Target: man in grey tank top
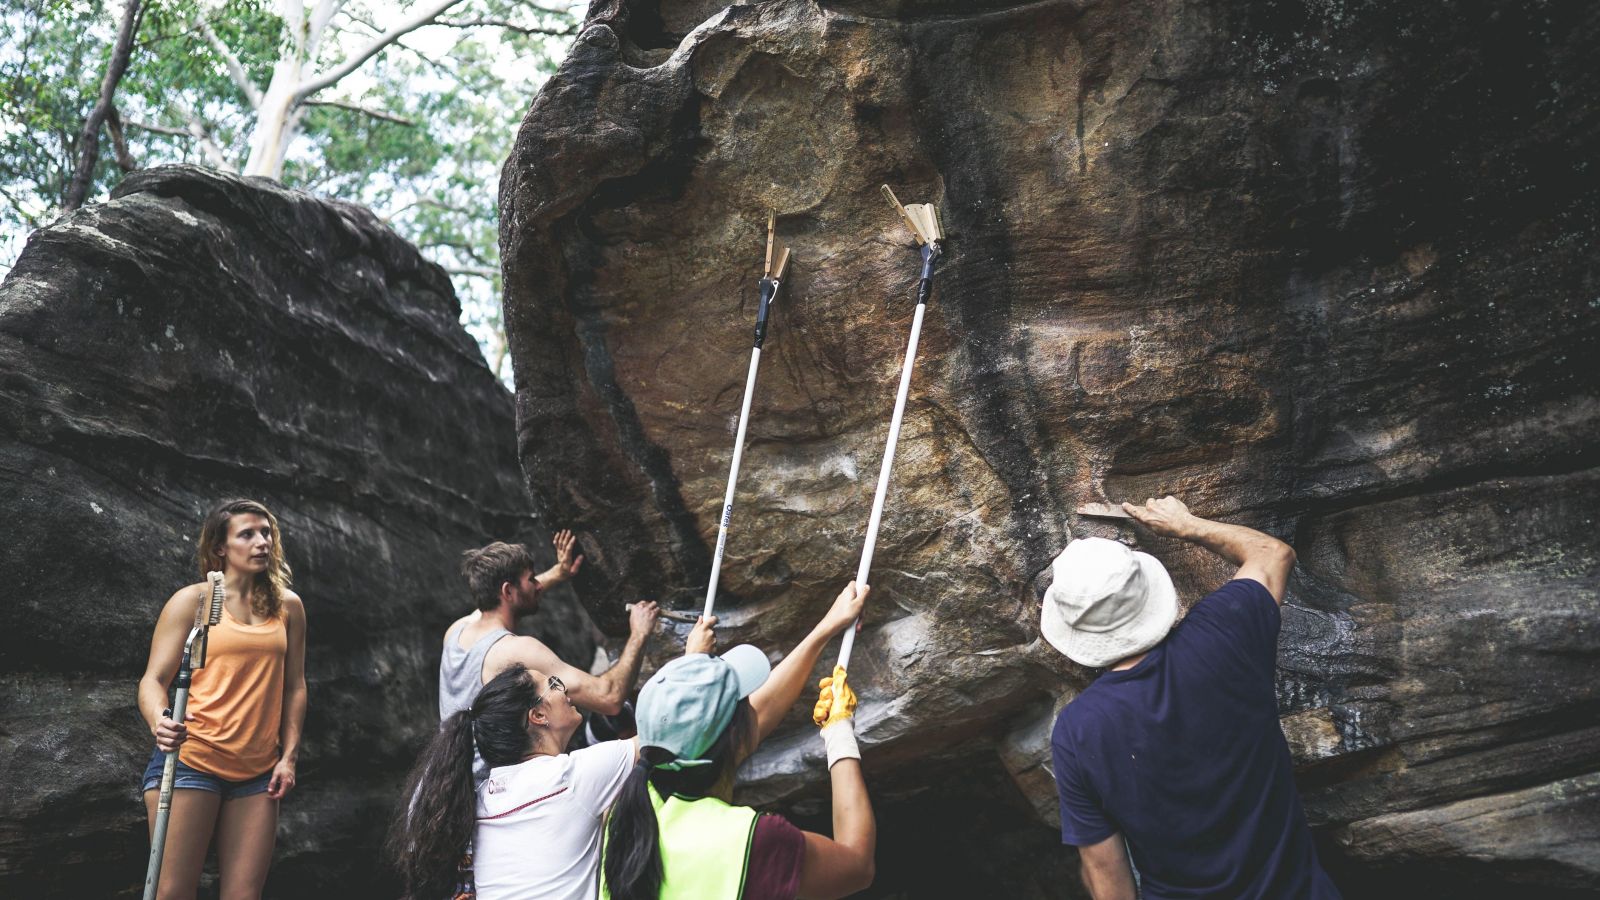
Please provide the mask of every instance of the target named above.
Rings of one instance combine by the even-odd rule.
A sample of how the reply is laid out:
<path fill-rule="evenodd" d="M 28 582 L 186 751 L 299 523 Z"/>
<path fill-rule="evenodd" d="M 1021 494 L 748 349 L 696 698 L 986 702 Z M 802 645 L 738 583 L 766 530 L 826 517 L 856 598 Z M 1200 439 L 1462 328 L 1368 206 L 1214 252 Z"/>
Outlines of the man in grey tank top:
<path fill-rule="evenodd" d="M 555 534 L 556 563 L 543 573 L 535 574 L 533 557 L 526 545 L 497 542 L 463 553 L 462 570 L 478 610 L 452 623 L 445 635 L 440 667 L 439 702 L 441 720 L 470 706 L 483 685 L 513 663 L 557 677 L 566 685 L 568 698 L 579 708 L 609 716 L 618 714 L 637 677 L 646 640 L 655 627 L 660 611 L 652 600 L 633 604 L 630 613 L 630 636 L 618 661 L 598 677 L 561 661 L 549 647 L 534 637 L 512 633 L 517 617 L 536 613 L 542 591 L 573 576 L 579 570 L 584 556 L 574 555 L 575 539 L 569 530 Z"/>

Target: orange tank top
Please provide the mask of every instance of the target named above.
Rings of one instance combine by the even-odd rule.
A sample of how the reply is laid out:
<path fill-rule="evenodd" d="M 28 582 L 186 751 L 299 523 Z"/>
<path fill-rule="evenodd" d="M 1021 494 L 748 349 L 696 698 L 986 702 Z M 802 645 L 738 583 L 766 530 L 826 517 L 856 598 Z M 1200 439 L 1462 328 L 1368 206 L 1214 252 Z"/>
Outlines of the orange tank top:
<path fill-rule="evenodd" d="M 279 756 L 287 633 L 283 611 L 269 621 L 255 625 L 241 623 L 224 609 L 220 623 L 210 629 L 206 665 L 193 673 L 187 712 L 195 718 L 189 722 L 189 739 L 181 745 L 180 758 L 186 765 L 229 781 L 246 781 L 272 770 Z"/>

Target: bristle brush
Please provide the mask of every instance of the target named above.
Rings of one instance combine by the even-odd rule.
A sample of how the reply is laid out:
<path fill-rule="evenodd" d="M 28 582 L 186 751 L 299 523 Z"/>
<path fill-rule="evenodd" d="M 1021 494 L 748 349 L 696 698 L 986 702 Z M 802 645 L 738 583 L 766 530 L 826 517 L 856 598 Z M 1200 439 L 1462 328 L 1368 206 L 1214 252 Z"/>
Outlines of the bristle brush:
<path fill-rule="evenodd" d="M 211 626 L 219 625 L 226 594 L 223 579 L 223 573 L 219 571 L 213 571 L 207 574 L 211 585 L 211 595 L 206 625 Z M 197 610 L 197 626 L 201 624 L 198 620 L 199 611 Z"/>

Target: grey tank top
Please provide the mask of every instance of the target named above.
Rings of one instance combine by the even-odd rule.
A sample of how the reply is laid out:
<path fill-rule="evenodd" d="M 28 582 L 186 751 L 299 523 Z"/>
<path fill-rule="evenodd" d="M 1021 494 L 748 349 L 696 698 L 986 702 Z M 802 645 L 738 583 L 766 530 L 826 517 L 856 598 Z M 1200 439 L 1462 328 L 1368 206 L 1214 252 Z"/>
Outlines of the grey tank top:
<path fill-rule="evenodd" d="M 496 642 L 513 633 L 503 628 L 496 628 L 481 637 L 468 648 L 463 649 L 459 646 L 458 635 L 465 626 L 465 621 L 452 628 L 446 635 L 439 672 L 439 710 L 441 722 L 458 711 L 469 709 L 483 685 L 483 665 L 487 654 Z"/>
<path fill-rule="evenodd" d="M 481 637 L 469 648 L 463 649 L 459 646 L 458 635 L 465 626 L 465 621 L 447 632 L 441 659 L 439 679 L 439 705 L 441 722 L 453 714 L 470 708 L 482 686 L 483 665 L 487 654 L 495 643 L 513 633 L 503 628 L 496 628 Z M 489 771 L 474 743 L 473 771 L 475 783 L 480 783 L 488 777 Z"/>

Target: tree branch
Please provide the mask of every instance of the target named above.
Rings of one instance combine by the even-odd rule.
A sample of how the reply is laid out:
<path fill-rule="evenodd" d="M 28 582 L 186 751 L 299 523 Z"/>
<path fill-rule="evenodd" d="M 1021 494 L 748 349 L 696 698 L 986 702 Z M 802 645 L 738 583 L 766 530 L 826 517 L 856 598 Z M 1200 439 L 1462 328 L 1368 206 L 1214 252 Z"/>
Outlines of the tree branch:
<path fill-rule="evenodd" d="M 171 107 L 185 118 L 187 134 L 200 142 L 202 152 L 213 167 L 223 171 L 234 172 L 235 168 L 229 163 L 221 148 L 214 142 L 205 126 L 198 116 L 181 103 L 173 102 Z"/>
<path fill-rule="evenodd" d="M 309 99 L 304 101 L 304 105 L 311 106 L 326 106 L 339 108 L 364 114 L 373 118 L 391 122 L 410 127 L 416 127 L 418 123 L 414 120 L 378 109 L 362 106 L 352 102 L 340 100 L 315 100 Z"/>
<path fill-rule="evenodd" d="M 497 27 L 517 32 L 529 36 L 539 35 L 552 36 L 570 36 L 577 33 L 578 25 L 573 24 L 564 29 L 520 25 L 516 23 L 504 20 L 482 18 L 467 20 L 437 20 L 432 24 L 454 28 Z"/>
<path fill-rule="evenodd" d="M 136 170 L 138 166 L 127 145 L 124 133 L 122 120 L 118 108 L 113 104 L 109 109 L 105 124 L 112 143 L 115 158 L 120 169 L 125 173 L 130 173 Z"/>
<path fill-rule="evenodd" d="M 311 15 L 308 32 L 319 36 L 338 12 L 343 3 L 338 0 L 319 0 Z"/>
<path fill-rule="evenodd" d="M 188 129 L 161 125 L 133 120 L 127 120 L 123 123 L 128 127 L 159 134 L 182 137 L 193 137 L 192 133 Z"/>
<path fill-rule="evenodd" d="M 259 110 L 262 97 L 260 91 L 250 80 L 240 60 L 220 38 L 204 18 L 197 17 L 195 23 L 208 43 L 217 54 L 222 57 L 231 79 L 238 88 L 242 91 L 253 110 Z"/>
<path fill-rule="evenodd" d="M 22 202 L 6 189 L 6 185 L 0 185 L 0 197 L 4 197 L 14 210 L 23 220 L 30 231 L 38 228 L 40 224 L 37 217 L 29 213 Z"/>
<path fill-rule="evenodd" d="M 122 123 L 127 127 L 169 136 L 190 138 L 200 141 L 202 151 L 213 167 L 227 171 L 233 171 L 223 152 L 210 136 L 205 127 L 192 113 L 185 109 L 176 107 L 186 119 L 187 127 L 178 127 L 168 126 L 134 120 L 126 120 Z"/>
<path fill-rule="evenodd" d="M 66 211 L 74 210 L 82 206 L 93 178 L 94 169 L 99 159 L 99 132 L 112 107 L 115 92 L 130 63 L 134 38 L 142 18 L 143 9 L 141 0 L 127 0 L 116 38 L 102 83 L 99 97 L 85 122 L 79 141 L 77 161 L 64 193 L 62 207 Z"/>
<path fill-rule="evenodd" d="M 443 77 L 454 80 L 460 80 L 461 76 L 459 72 L 444 64 L 402 40 L 396 40 L 393 45 L 411 54 L 417 61 L 430 68 Z"/>
<path fill-rule="evenodd" d="M 330 70 L 303 82 L 294 92 L 290 103 L 297 103 L 334 84 L 355 70 L 383 49 L 403 36 L 430 23 L 443 13 L 465 0 L 433 0 L 422 11 L 380 35 L 367 45 Z"/>

